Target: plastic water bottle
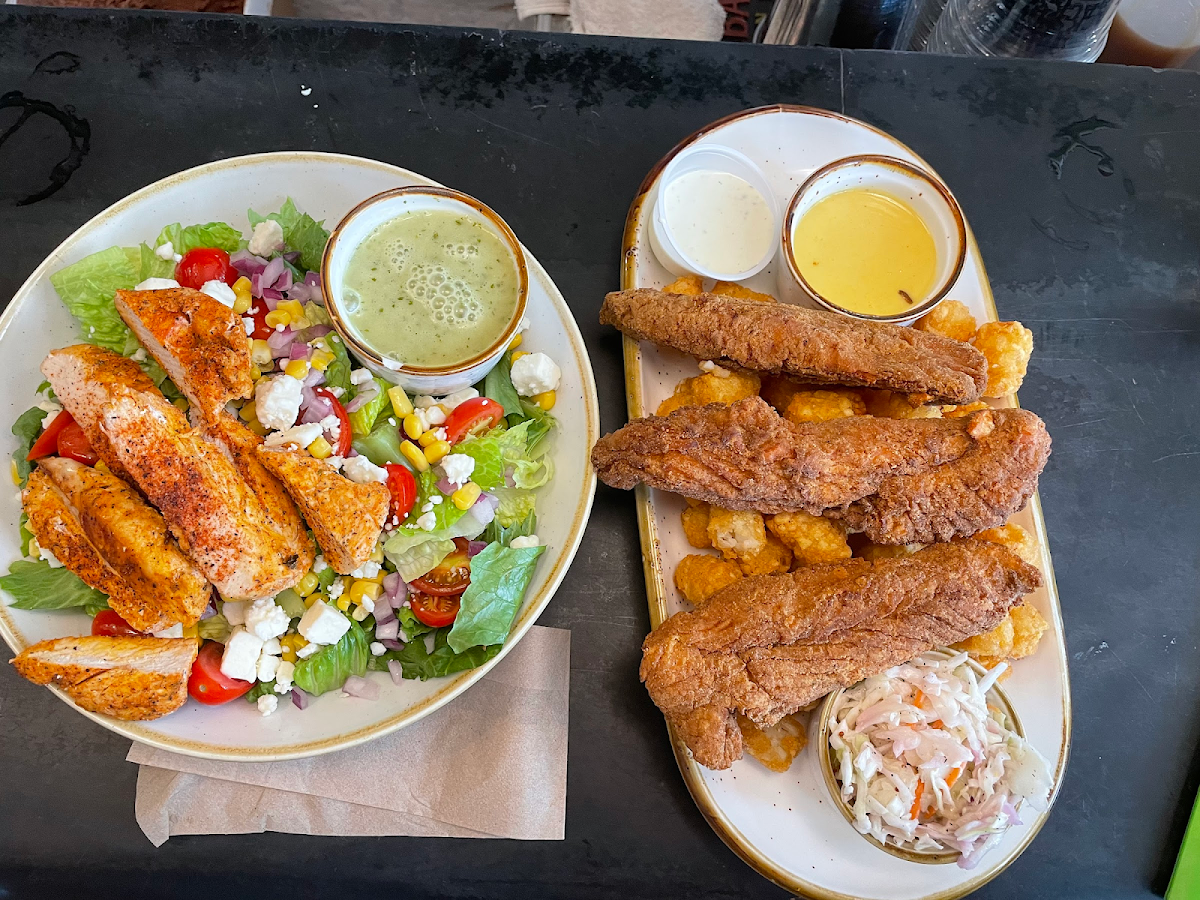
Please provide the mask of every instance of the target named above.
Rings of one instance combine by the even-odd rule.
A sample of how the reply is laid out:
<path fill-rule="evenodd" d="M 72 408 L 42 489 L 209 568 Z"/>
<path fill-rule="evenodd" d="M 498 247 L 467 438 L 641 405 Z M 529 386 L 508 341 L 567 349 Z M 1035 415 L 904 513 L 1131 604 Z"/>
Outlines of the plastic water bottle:
<path fill-rule="evenodd" d="M 929 52 L 956 55 L 1042 58 L 1086 62 L 1094 61 L 1103 49 L 1119 0 L 949 0 L 936 25 L 926 47 Z"/>

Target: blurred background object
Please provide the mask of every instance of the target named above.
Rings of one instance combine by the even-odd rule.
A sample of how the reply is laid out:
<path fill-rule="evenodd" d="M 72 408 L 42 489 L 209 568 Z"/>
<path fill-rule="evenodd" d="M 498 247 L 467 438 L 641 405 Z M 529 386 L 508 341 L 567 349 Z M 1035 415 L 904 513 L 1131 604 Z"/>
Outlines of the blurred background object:
<path fill-rule="evenodd" d="M 1134 65 L 1152 66 L 1161 68 L 1180 67 L 1193 60 L 1200 45 L 1200 0 L 1123 0 L 1108 35 L 1108 41 L 1098 61 Z"/>
<path fill-rule="evenodd" d="M 1037 58 L 1090 62 L 1100 56 L 1119 0 L 949 0 L 937 21 L 925 49 L 929 52 L 958 55 Z"/>

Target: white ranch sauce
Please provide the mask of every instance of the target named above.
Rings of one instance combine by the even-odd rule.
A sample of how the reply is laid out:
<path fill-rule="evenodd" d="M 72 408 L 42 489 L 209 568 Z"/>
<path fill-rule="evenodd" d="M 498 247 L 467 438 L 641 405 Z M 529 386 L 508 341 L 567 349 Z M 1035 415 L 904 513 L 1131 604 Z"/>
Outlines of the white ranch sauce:
<path fill-rule="evenodd" d="M 758 191 L 746 181 L 731 174 L 713 171 L 688 172 L 669 183 L 664 191 L 664 212 L 667 227 L 679 251 L 699 265 L 714 272 L 733 275 L 751 268 L 766 254 L 774 239 L 772 217 L 766 201 Z"/>

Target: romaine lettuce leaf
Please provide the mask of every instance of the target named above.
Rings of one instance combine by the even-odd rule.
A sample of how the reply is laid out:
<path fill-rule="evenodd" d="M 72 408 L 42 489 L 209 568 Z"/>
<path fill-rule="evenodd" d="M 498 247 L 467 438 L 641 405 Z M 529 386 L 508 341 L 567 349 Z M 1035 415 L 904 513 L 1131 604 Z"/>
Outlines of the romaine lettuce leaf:
<path fill-rule="evenodd" d="M 472 647 L 461 653 L 456 653 L 447 644 L 448 628 L 437 629 L 434 635 L 432 652 L 427 648 L 424 637 L 410 641 L 399 651 L 389 651 L 382 656 L 370 658 L 370 666 L 375 669 L 385 670 L 388 659 L 400 661 L 403 678 L 424 680 L 448 675 L 478 667 L 492 658 L 500 651 L 502 644 L 484 647 Z"/>
<path fill-rule="evenodd" d="M 345 344 L 338 335 L 332 333 L 321 340 L 321 345 L 328 352 L 332 353 L 336 357 L 328 366 L 325 372 L 325 386 L 339 388 L 344 392 L 348 392 L 351 386 L 350 377 L 352 366 Z M 340 400 L 344 403 L 351 399 L 344 393 Z"/>
<path fill-rule="evenodd" d="M 419 621 L 409 607 L 401 607 L 396 613 L 406 640 L 410 641 L 420 636 L 436 630 L 436 629 Z"/>
<path fill-rule="evenodd" d="M 232 629 L 223 614 L 219 613 L 197 622 L 198 637 L 207 640 L 215 640 L 221 643 L 227 643 Z"/>
<path fill-rule="evenodd" d="M 0 587 L 15 599 L 9 606 L 19 609 L 55 610 L 81 608 L 90 616 L 108 607 L 107 595 L 85 584 L 79 577 L 64 567 L 53 568 L 44 560 L 31 561 L 22 559 L 12 563 L 8 575 L 0 577 Z"/>
<path fill-rule="evenodd" d="M 359 436 L 368 436 L 372 430 L 376 420 L 385 407 L 390 406 L 390 400 L 387 394 L 390 385 L 377 377 L 373 377 L 374 382 L 377 388 L 376 396 L 355 412 L 349 413 L 349 417 L 354 435 Z"/>
<path fill-rule="evenodd" d="M 50 280 L 57 293 L 81 325 L 84 340 L 119 353 L 123 352 L 130 333 L 117 313 L 113 300 L 116 290 L 131 289 L 139 282 L 140 267 L 140 251 L 113 247 L 93 254 L 52 274 Z"/>
<path fill-rule="evenodd" d="M 491 522 L 483 535 L 483 540 L 488 543 L 496 543 L 506 547 L 510 544 L 511 540 L 519 536 L 527 536 L 532 534 L 536 531 L 537 519 L 536 514 L 532 509 L 524 519 L 507 524 L 500 521 L 499 515 Z"/>
<path fill-rule="evenodd" d="M 174 252 L 181 255 L 198 248 L 218 248 L 230 253 L 237 251 L 242 245 L 243 238 L 242 233 L 227 223 L 219 222 L 212 222 L 184 227 L 179 223 L 174 223 L 163 228 L 156 239 L 155 246 L 159 246 L 168 241 L 172 243 Z"/>
<path fill-rule="evenodd" d="M 370 460 L 374 465 L 383 466 L 390 463 L 397 464 L 405 464 L 400 448 L 401 440 L 398 427 L 384 420 L 367 437 L 355 437 L 352 442 L 353 449 Z"/>
<path fill-rule="evenodd" d="M 20 486 L 24 486 L 32 469 L 32 463 L 26 460 L 32 446 L 42 431 L 42 422 L 47 414 L 44 410 L 34 407 L 21 414 L 13 425 L 11 430 L 18 440 L 18 445 L 13 455 L 17 470 Z"/>
<path fill-rule="evenodd" d="M 275 680 L 265 682 L 256 682 L 254 685 L 244 696 L 246 700 L 252 703 L 256 703 L 259 698 L 265 695 L 274 694 Z"/>
<path fill-rule="evenodd" d="M 446 558 L 454 549 L 453 539 L 444 538 L 427 538 L 409 546 L 392 545 L 397 537 L 393 537 L 384 544 L 385 554 L 395 567 L 397 572 L 406 583 L 429 572 Z"/>
<path fill-rule="evenodd" d="M 363 629 L 357 622 L 350 620 L 350 628 L 335 645 L 326 646 L 310 657 L 296 663 L 293 679 L 294 684 L 309 694 L 318 695 L 341 688 L 350 675 L 362 676 L 366 671 L 370 656 L 368 639 Z"/>
<path fill-rule="evenodd" d="M 523 415 L 521 401 L 511 381 L 511 351 L 505 353 L 485 378 L 482 394 L 503 406 L 505 415 Z"/>
<path fill-rule="evenodd" d="M 480 436 L 468 438 L 454 447 L 454 453 L 467 455 L 475 460 L 475 466 L 470 479 L 486 491 L 505 484 L 505 467 L 526 458 L 528 422 L 523 422 L 510 429 L 502 424 Z"/>
<path fill-rule="evenodd" d="M 521 548 L 491 544 L 471 559 L 471 581 L 462 597 L 459 611 L 446 642 L 454 652 L 461 653 L 472 647 L 485 647 L 504 643 L 532 577 L 538 557 L 546 550 L 544 546 Z"/>
<path fill-rule="evenodd" d="M 536 496 L 532 491 L 515 488 L 499 487 L 489 492 L 500 501 L 493 521 L 503 528 L 511 528 L 535 515 L 536 503 Z M 533 529 L 526 533 L 532 533 Z"/>
<path fill-rule="evenodd" d="M 309 271 L 319 271 L 324 248 L 329 238 L 329 233 L 323 227 L 323 221 L 319 222 L 297 209 L 290 196 L 278 212 L 263 216 L 251 210 L 247 212 L 251 227 L 267 219 L 272 219 L 280 223 L 287 249 L 299 252 L 301 265 Z"/>

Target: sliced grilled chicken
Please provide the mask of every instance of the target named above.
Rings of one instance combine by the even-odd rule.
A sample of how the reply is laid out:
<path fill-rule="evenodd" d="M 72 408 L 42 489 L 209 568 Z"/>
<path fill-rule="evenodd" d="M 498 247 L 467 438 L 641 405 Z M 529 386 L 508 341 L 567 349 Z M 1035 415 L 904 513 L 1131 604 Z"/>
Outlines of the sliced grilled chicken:
<path fill-rule="evenodd" d="M 190 638 L 171 639 L 125 636 L 82 636 L 46 640 L 27 648 L 11 661 L 19 674 L 36 684 L 51 684 L 64 690 L 71 699 L 83 709 L 125 720 L 145 720 L 159 718 L 179 708 L 187 700 L 187 683 L 198 648 L 197 640 Z"/>
<path fill-rule="evenodd" d="M 332 466 L 301 451 L 287 448 L 264 448 L 257 449 L 259 459 L 278 478 L 298 505 L 311 528 L 328 563 L 338 573 L 347 574 L 358 568 L 369 559 L 389 511 L 390 493 L 386 485 L 376 482 L 358 484 L 339 474 Z"/>
<path fill-rule="evenodd" d="M 213 416 L 230 400 L 253 395 L 250 346 L 241 318 L 231 309 L 208 295 L 187 287 L 159 290 L 115 292 L 115 305 L 122 318 L 189 400 L 207 418 Z"/>
<path fill-rule="evenodd" d="M 169 532 L 163 517 L 122 480 L 66 458 L 50 457 L 40 461 L 38 473 L 45 472 L 53 482 L 56 492 L 80 526 L 80 533 L 109 570 L 117 576 L 117 583 L 92 585 L 110 595 L 110 606 L 137 630 L 145 632 L 158 631 L 177 623 L 187 626 L 195 623 L 206 609 L 213 591 L 195 564 L 184 555 Z M 90 584 L 83 572 L 75 572 Z M 67 559 L 58 558 L 71 569 Z"/>

